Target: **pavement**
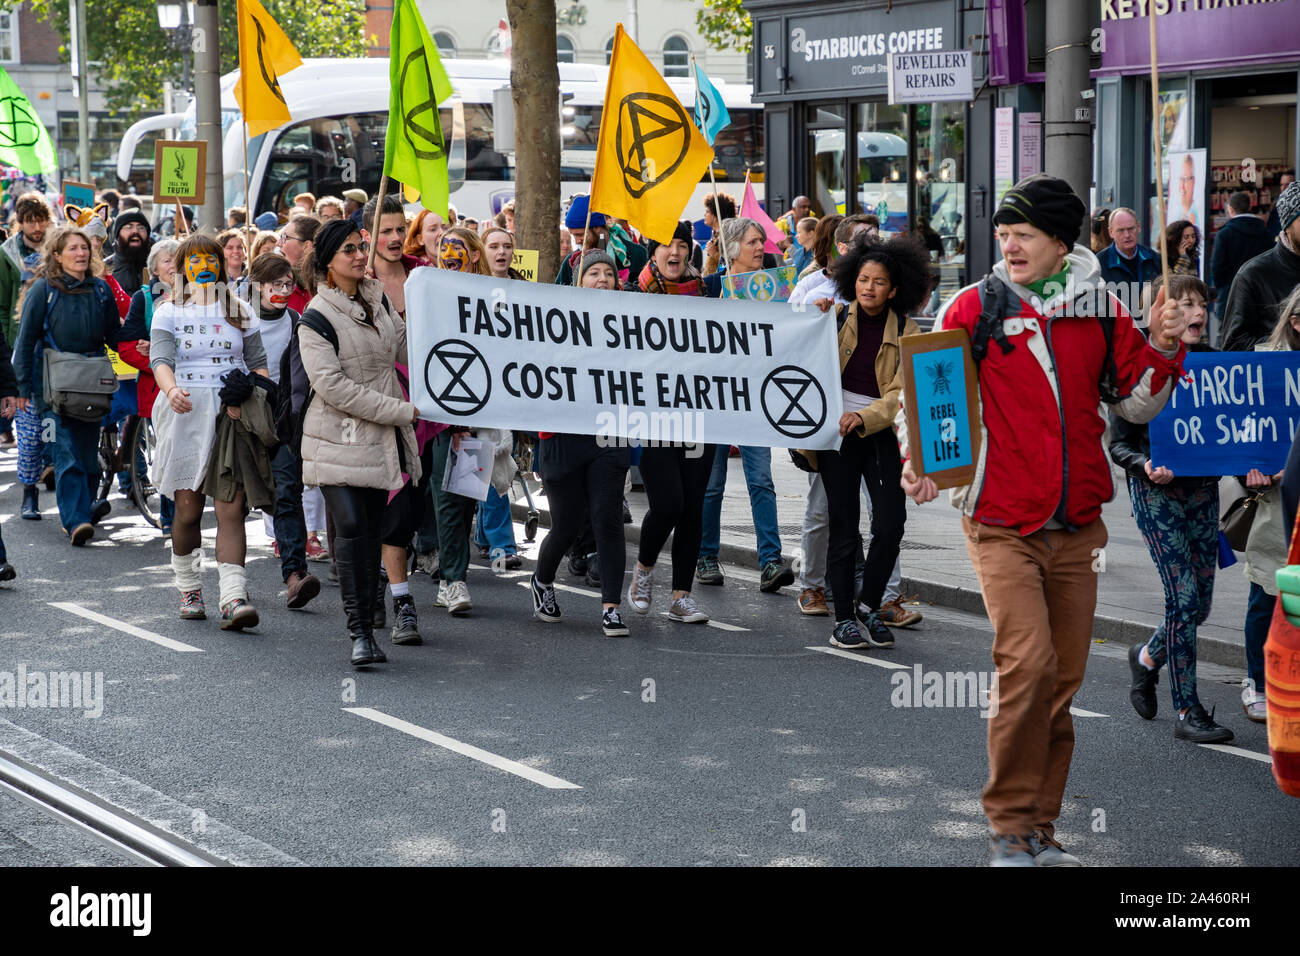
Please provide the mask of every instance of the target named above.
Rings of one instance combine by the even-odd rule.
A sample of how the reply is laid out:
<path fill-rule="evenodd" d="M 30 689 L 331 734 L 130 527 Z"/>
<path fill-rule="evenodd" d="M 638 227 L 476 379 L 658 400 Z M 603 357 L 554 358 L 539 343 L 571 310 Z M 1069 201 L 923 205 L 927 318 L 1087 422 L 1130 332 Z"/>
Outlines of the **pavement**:
<path fill-rule="evenodd" d="M 1133 519 L 1126 480 L 1117 468 L 1112 471 L 1117 496 L 1102 509 L 1110 537 L 1099 572 L 1098 602 L 1094 622 L 1094 639 L 1127 645 L 1148 639 L 1163 619 L 1163 590 L 1149 551 Z M 902 593 L 921 602 L 986 615 L 978 583 L 966 551 L 960 512 L 949 504 L 946 492 L 923 507 L 907 500 L 907 519 L 901 557 Z M 1244 669 L 1244 624 L 1249 583 L 1244 576 L 1240 556 L 1237 564 L 1218 572 L 1211 617 L 1198 629 L 1198 659 Z M 722 513 L 720 559 L 750 569 L 758 569 L 755 537 L 743 471 L 737 458 L 730 459 Z M 784 559 L 795 563 L 801 558 L 800 534 L 809 476 L 792 465 L 784 448 L 772 453 L 772 471 Z M 644 492 L 637 487 L 627 496 L 635 522 L 625 528 L 630 545 L 639 540 L 640 521 L 648 507 Z M 550 526 L 546 502 L 535 481 L 529 485 L 543 527 Z M 521 522 L 527 509 L 516 482 L 513 510 Z M 863 532 L 869 528 L 864 507 Z M 713 589 L 701 587 L 697 593 L 708 594 Z"/>

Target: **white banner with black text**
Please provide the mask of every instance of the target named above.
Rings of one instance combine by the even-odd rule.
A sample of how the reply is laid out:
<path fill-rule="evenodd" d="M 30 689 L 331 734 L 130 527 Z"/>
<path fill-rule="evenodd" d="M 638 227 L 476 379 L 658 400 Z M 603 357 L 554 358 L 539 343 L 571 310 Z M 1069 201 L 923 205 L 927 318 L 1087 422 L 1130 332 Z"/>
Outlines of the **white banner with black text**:
<path fill-rule="evenodd" d="M 834 314 L 784 304 L 595 290 L 524 282 L 423 267 L 412 271 L 405 285 L 412 399 L 426 420 L 529 431 L 587 434 L 639 442 L 709 443 L 818 449 L 838 448 L 841 393 Z"/>

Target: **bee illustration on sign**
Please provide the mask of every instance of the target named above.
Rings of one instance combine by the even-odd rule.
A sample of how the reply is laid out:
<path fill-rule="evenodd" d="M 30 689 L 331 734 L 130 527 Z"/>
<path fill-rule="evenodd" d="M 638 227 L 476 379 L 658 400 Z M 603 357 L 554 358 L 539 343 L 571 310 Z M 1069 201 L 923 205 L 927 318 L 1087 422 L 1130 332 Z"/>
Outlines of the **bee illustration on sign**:
<path fill-rule="evenodd" d="M 951 394 L 951 375 L 954 367 L 950 361 L 939 360 L 926 366 L 925 370 L 933 385 L 933 395 Z"/>

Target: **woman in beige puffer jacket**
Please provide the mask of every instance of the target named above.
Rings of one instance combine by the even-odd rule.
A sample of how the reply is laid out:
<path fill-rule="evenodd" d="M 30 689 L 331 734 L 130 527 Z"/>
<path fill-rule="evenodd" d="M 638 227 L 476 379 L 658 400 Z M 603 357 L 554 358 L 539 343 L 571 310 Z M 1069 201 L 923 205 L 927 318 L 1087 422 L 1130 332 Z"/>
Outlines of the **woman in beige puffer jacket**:
<path fill-rule="evenodd" d="M 333 547 L 352 647 L 351 663 L 357 667 L 387 661 L 372 637 L 384 513 L 390 493 L 404 486 L 404 473 L 418 483 L 421 467 L 413 427 L 419 411 L 404 398 L 393 363 L 406 361 L 405 325 L 384 298 L 382 282 L 364 278 L 368 247 L 353 224 L 345 220 L 330 222 L 317 233 L 306 267 L 317 282 L 317 291 L 305 311 L 297 334 L 302 362 L 314 394 L 305 408 L 301 452 L 304 484 L 320 486 L 336 530 Z M 339 348 L 314 328 L 328 322 Z"/>

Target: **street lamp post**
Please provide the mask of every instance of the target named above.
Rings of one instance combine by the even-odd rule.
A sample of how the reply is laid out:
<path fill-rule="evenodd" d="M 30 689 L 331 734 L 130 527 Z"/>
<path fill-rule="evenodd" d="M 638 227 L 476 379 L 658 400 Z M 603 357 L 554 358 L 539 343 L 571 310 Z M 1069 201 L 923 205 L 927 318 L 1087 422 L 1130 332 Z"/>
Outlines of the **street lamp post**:
<path fill-rule="evenodd" d="M 194 52 L 194 90 L 196 138 L 207 142 L 204 204 L 198 212 L 197 225 L 201 228 L 219 230 L 224 223 L 224 190 L 220 88 L 220 63 L 217 0 L 157 0 L 159 23 L 165 29 L 172 30 L 181 45 L 184 84 L 188 88 L 190 81 L 189 55 Z"/>
<path fill-rule="evenodd" d="M 179 47 L 182 60 L 182 90 L 189 94 L 191 85 L 190 68 L 190 55 L 193 42 L 192 24 L 194 20 L 194 0 L 157 0 L 157 14 L 160 27 L 171 33 L 173 42 Z"/>

